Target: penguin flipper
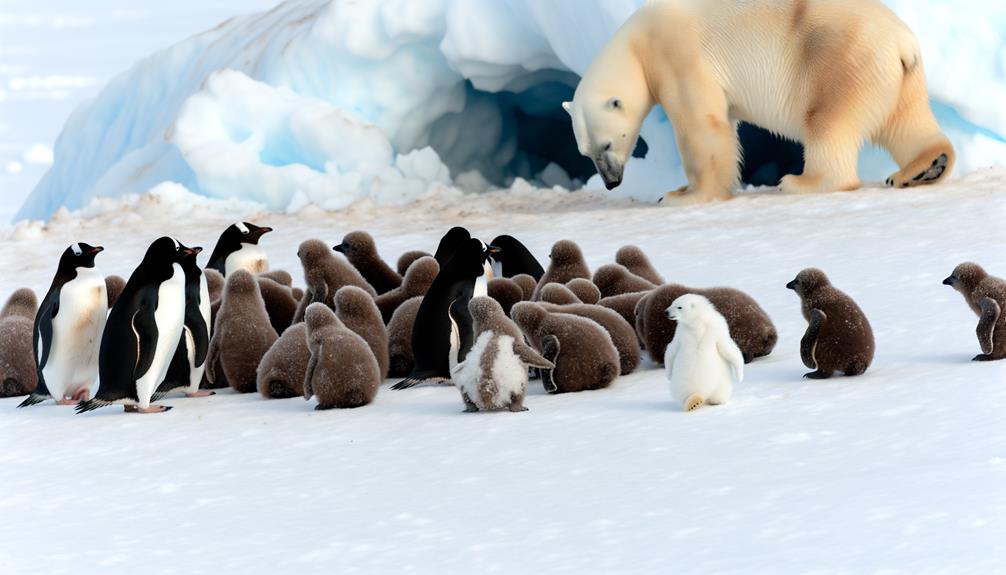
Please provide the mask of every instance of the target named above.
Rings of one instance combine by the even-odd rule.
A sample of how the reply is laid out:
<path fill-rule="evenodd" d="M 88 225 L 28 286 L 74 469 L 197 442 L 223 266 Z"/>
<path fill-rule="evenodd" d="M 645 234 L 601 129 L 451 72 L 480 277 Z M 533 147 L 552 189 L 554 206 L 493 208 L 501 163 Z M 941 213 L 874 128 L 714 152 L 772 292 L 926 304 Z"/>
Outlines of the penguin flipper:
<path fill-rule="evenodd" d="M 541 369 L 554 369 L 555 365 L 550 361 L 541 356 L 538 352 L 531 348 L 523 342 L 519 342 L 515 339 L 512 346 L 514 354 L 529 367 L 533 367 Z"/>
<path fill-rule="evenodd" d="M 303 388 L 304 399 L 309 400 L 314 393 L 312 383 L 319 359 L 321 352 L 320 346 L 317 354 L 312 351 L 306 372 Z"/>
<path fill-rule="evenodd" d="M 185 322 L 185 331 L 189 332 L 191 336 L 194 354 L 194 365 L 199 366 L 203 365 L 207 358 L 209 345 L 209 330 L 204 318 L 199 310 L 196 306 L 187 306 Z"/>
<path fill-rule="evenodd" d="M 156 305 L 143 304 L 135 312 L 132 319 L 132 327 L 137 340 L 137 353 L 133 376 L 134 381 L 140 379 L 150 368 L 153 363 L 158 336 L 155 315 Z"/>
<path fill-rule="evenodd" d="M 59 306 L 58 292 L 47 296 L 38 313 L 35 324 L 33 337 L 35 345 L 33 346 L 35 355 L 39 385 L 48 394 L 48 390 L 44 386 L 44 378 L 42 372 L 47 363 L 50 350 L 53 339 L 53 321 L 58 312 Z"/>
<path fill-rule="evenodd" d="M 986 296 L 980 303 L 981 313 L 976 332 L 982 352 L 987 355 L 991 355 L 994 351 L 993 338 L 995 327 L 1001 313 L 1001 308 L 995 300 Z"/>
<path fill-rule="evenodd" d="M 801 359 L 806 367 L 812 369 L 817 369 L 817 362 L 815 356 L 817 342 L 820 330 L 827 319 L 827 315 L 822 311 L 818 309 L 813 309 L 810 313 L 810 319 L 808 327 L 801 341 Z"/>

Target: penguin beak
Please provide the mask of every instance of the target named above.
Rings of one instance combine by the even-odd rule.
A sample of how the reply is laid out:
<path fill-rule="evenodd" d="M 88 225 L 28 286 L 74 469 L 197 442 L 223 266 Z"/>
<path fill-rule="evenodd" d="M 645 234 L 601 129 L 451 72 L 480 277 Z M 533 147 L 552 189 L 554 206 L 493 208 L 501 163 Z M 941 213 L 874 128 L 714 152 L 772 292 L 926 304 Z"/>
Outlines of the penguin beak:
<path fill-rule="evenodd" d="M 503 249 L 495 246 L 488 246 L 487 249 L 487 253 L 490 255 L 494 255 L 502 253 Z"/>
<path fill-rule="evenodd" d="M 88 253 L 92 254 L 96 254 L 101 252 L 105 249 L 101 246 L 92 246 Z"/>
<path fill-rule="evenodd" d="M 945 285 L 949 286 L 953 286 L 955 282 L 955 277 L 951 276 L 943 280 L 942 284 Z"/>
<path fill-rule="evenodd" d="M 796 286 L 796 280 L 794 280 L 786 284 L 786 288 L 791 290 L 795 290 Z"/>
<path fill-rule="evenodd" d="M 181 250 L 182 257 L 187 257 L 196 255 L 201 252 L 202 248 L 198 247 L 192 248 L 186 247 Z"/>
<path fill-rule="evenodd" d="M 332 249 L 337 252 L 345 254 L 346 247 L 345 243 L 334 246 Z"/>

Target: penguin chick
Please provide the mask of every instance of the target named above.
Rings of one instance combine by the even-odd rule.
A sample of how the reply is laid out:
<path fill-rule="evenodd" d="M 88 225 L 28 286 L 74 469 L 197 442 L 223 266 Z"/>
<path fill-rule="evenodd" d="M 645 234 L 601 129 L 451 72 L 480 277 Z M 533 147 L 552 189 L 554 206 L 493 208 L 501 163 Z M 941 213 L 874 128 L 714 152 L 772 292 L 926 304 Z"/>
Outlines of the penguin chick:
<path fill-rule="evenodd" d="M 469 301 L 469 310 L 473 320 L 473 329 L 476 334 L 475 343 L 465 360 L 456 366 L 452 372 L 452 380 L 460 392 L 467 411 L 507 409 L 512 412 L 526 411 L 523 402 L 528 386 L 528 368 L 553 369 L 555 364 L 546 360 L 527 345 L 515 324 L 507 317 L 499 303 L 489 297 L 476 297 Z"/>
<path fill-rule="evenodd" d="M 801 341 L 801 358 L 807 367 L 816 370 L 804 376 L 811 379 L 826 379 L 838 370 L 849 376 L 862 375 L 872 363 L 875 347 L 872 329 L 865 315 L 859 307 L 848 295 L 833 287 L 824 272 L 815 268 L 809 268 L 800 272 L 786 287 L 795 291 L 801 300 L 801 311 L 809 323 L 807 331 Z"/>
<path fill-rule="evenodd" d="M 425 257 L 433 257 L 433 254 L 420 250 L 412 250 L 402 254 L 397 261 L 396 266 L 396 270 L 398 274 L 404 277 L 409 269 L 415 261 Z"/>
<path fill-rule="evenodd" d="M 110 310 L 114 305 L 126 284 L 126 280 L 120 276 L 116 275 L 108 275 L 105 279 L 108 307 Z"/>
<path fill-rule="evenodd" d="M 573 315 L 592 320 L 607 331 L 619 355 L 620 367 L 620 375 L 627 375 L 633 372 L 638 367 L 641 357 L 640 347 L 634 327 L 617 313 L 609 309 L 597 305 L 577 304 L 558 305 L 542 302 L 540 305 L 549 312 Z"/>
<path fill-rule="evenodd" d="M 943 285 L 949 285 L 961 294 L 972 311 L 980 318 L 976 332 L 982 354 L 974 356 L 973 361 L 988 361 L 1006 358 L 1006 315 L 1001 313 L 1006 303 L 1006 281 L 990 275 L 978 264 L 966 262 L 957 266 L 951 275 L 943 281 Z"/>
<path fill-rule="evenodd" d="M 600 290 L 590 280 L 583 278 L 576 278 L 566 283 L 566 287 L 573 293 L 578 300 L 585 304 L 594 305 L 598 304 L 601 298 Z"/>
<path fill-rule="evenodd" d="M 305 314 L 308 346 L 311 354 L 304 383 L 304 399 L 316 396 L 318 400 L 317 410 L 360 407 L 372 403 L 381 382 L 380 368 L 367 343 L 358 335 L 343 325 L 334 312 L 322 303 L 314 303 L 307 307 Z"/>
<path fill-rule="evenodd" d="M 593 282 L 600 290 L 602 297 L 609 297 L 629 293 L 654 290 L 657 286 L 642 278 L 633 274 L 623 266 L 616 264 L 610 264 L 598 268 L 593 277 Z"/>
<path fill-rule="evenodd" d="M 490 280 L 487 284 L 487 292 L 488 296 L 500 304 L 505 314 L 508 315 L 513 305 L 524 300 L 524 292 L 518 284 L 509 278 L 498 277 Z"/>
<path fill-rule="evenodd" d="M 425 256 L 415 261 L 406 273 L 401 286 L 378 296 L 375 300 L 385 323 L 389 323 L 394 312 L 402 303 L 414 297 L 425 295 L 439 272 L 439 265 L 432 256 Z"/>
<path fill-rule="evenodd" d="M 539 301 L 546 303 L 550 303 L 558 305 L 566 305 L 583 303 L 571 290 L 564 285 L 556 283 L 551 283 L 544 286 L 539 293 Z"/>
<path fill-rule="evenodd" d="M 0 313 L 0 397 L 16 397 L 30 394 L 37 388 L 38 380 L 32 344 L 34 319 L 38 309 L 38 299 L 31 289 L 23 288 L 15 291 L 7 301 Z"/>
<path fill-rule="evenodd" d="M 523 293 L 522 301 L 531 301 L 532 298 L 537 287 L 537 281 L 532 276 L 525 274 L 520 274 L 508 279 L 510 279 L 520 287 Z"/>
<path fill-rule="evenodd" d="M 649 259 L 639 247 L 632 245 L 622 246 L 616 253 L 615 263 L 623 266 L 631 273 L 646 280 L 655 285 L 662 285 L 666 282 L 661 275 L 654 269 Z"/>
<path fill-rule="evenodd" d="M 542 371 L 542 381 L 547 393 L 561 393 L 606 388 L 616 379 L 620 371 L 620 358 L 608 332 L 594 321 L 568 314 L 550 313 L 539 304 L 528 302 L 522 302 L 515 305 L 512 311 L 513 320 L 535 348 L 539 350 L 544 358 L 555 365 L 554 369 Z"/>
<path fill-rule="evenodd" d="M 617 313 L 631 325 L 636 326 L 637 322 L 636 310 L 639 302 L 649 293 L 644 291 L 624 294 L 600 299 L 598 305 L 612 310 Z M 636 330 L 639 345 L 645 349 L 645 342 L 638 327 Z"/>
<path fill-rule="evenodd" d="M 361 288 L 373 297 L 377 295 L 373 288 L 354 267 L 342 258 L 338 257 L 320 240 L 310 239 L 300 244 L 298 252 L 304 271 L 304 275 L 307 286 L 306 294 L 299 307 L 293 322 L 302 321 L 305 308 L 312 303 L 323 303 L 332 307 L 334 294 L 340 288 L 347 285 L 353 285 Z"/>
<path fill-rule="evenodd" d="M 407 377 L 414 368 L 414 357 L 412 347 L 412 331 L 423 297 L 417 296 L 408 300 L 397 308 L 387 326 L 389 341 L 389 377 Z"/>
<path fill-rule="evenodd" d="M 403 280 L 402 276 L 385 263 L 379 254 L 373 237 L 365 231 L 355 231 L 344 236 L 341 244 L 334 246 L 334 250 L 343 254 L 373 288 L 379 296 L 399 287 Z"/>
<path fill-rule="evenodd" d="M 265 399 L 282 399 L 302 396 L 304 382 L 310 357 L 310 353 L 307 343 L 307 329 L 305 324 L 302 322 L 288 327 L 265 354 L 257 369 L 257 390 Z"/>
<path fill-rule="evenodd" d="M 778 339 L 777 331 L 769 316 L 752 297 L 742 291 L 731 288 L 694 289 L 678 284 L 667 284 L 652 291 L 637 303 L 635 327 L 651 359 L 656 363 L 663 363 L 667 346 L 673 339 L 677 324 L 666 317 L 666 309 L 679 297 L 688 293 L 701 295 L 707 298 L 728 323 L 730 334 L 742 352 L 746 363 L 768 355 L 772 352 Z"/>
<path fill-rule="evenodd" d="M 366 292 L 354 286 L 345 286 L 335 293 L 335 309 L 337 317 L 347 328 L 361 336 L 366 341 L 379 365 L 381 378 L 386 378 L 389 368 L 389 351 L 388 334 L 380 312 L 372 297 Z"/>
<path fill-rule="evenodd" d="M 223 274 L 212 268 L 206 268 L 204 271 L 204 275 L 207 281 L 207 286 L 211 303 L 213 301 L 219 300 L 223 293 L 224 285 L 225 282 Z"/>
<path fill-rule="evenodd" d="M 292 288 L 293 279 L 291 274 L 284 270 L 276 270 L 258 274 L 258 278 L 266 278 L 286 287 Z"/>
<path fill-rule="evenodd" d="M 290 288 L 260 274 L 257 278 L 261 295 L 272 326 L 276 333 L 281 333 L 292 324 L 299 303 L 293 296 Z"/>
<path fill-rule="evenodd" d="M 717 311 L 707 298 L 694 294 L 685 294 L 676 299 L 665 311 L 667 317 L 678 325 L 674 338 L 666 350 L 665 364 L 672 397 L 683 406 L 684 411 L 691 411 L 704 404 L 719 405 L 727 402 L 731 398 L 734 375 L 739 383 L 743 378 L 744 362 L 740 350 L 731 338 L 726 320 Z"/>
<path fill-rule="evenodd" d="M 243 269 L 237 269 L 228 276 L 220 309 L 214 327 L 207 359 L 207 379 L 212 385 L 221 374 L 233 389 L 241 393 L 251 393 L 256 391 L 257 368 L 265 354 L 278 338 L 268 316 L 258 283 L 252 275 Z"/>
<path fill-rule="evenodd" d="M 540 292 L 542 288 L 550 283 L 564 284 L 575 278 L 590 279 L 591 275 L 580 248 L 575 242 L 568 240 L 560 240 L 553 245 L 549 257 L 550 261 L 548 269 L 539 280 L 531 301 L 538 301 L 540 297 Z"/>

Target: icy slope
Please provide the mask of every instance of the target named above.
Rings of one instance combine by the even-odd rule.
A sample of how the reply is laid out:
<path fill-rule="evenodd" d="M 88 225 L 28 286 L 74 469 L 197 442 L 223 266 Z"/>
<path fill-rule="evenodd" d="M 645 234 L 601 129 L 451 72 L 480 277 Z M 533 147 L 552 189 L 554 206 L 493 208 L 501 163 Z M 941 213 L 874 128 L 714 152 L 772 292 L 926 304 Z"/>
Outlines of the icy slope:
<path fill-rule="evenodd" d="M 202 195 L 221 198 L 252 198 L 278 210 L 295 209 L 310 201 L 334 208 L 365 197 L 394 202 L 416 199 L 449 176 L 466 189 L 482 190 L 490 183 L 507 186 L 517 177 L 570 187 L 594 175 L 590 163 L 578 157 L 560 102 L 570 96 L 579 76 L 618 25 L 640 4 L 640 0 L 447 0 L 411 1 L 287 0 L 268 13 L 236 19 L 143 60 L 107 86 L 93 103 L 77 110 L 56 145 L 54 165 L 19 212 L 19 218 L 48 218 L 61 204 L 76 210 L 91 198 L 143 192 L 164 181 L 176 181 Z M 975 1 L 960 2 L 889 0 L 889 4 L 917 31 L 924 49 L 931 91 L 940 120 L 958 147 L 960 173 L 1006 161 L 1006 111 L 1006 7 Z M 620 194 L 652 200 L 683 182 L 670 125 L 661 112 L 654 112 L 641 133 L 650 149 L 646 159 L 631 162 Z M 864 152 L 863 175 L 881 182 L 893 168 L 883 153 Z M 396 156 L 428 147 L 431 151 L 402 165 Z"/>
<path fill-rule="evenodd" d="M 277 228 L 262 242 L 274 266 L 299 274 L 295 252 L 299 241 L 312 235 L 334 242 L 350 229 L 367 228 L 388 260 L 411 248 L 432 249 L 444 229 L 462 223 L 486 239 L 504 231 L 518 236 L 541 258 L 559 237 L 579 241 L 592 268 L 609 262 L 624 242 L 641 245 L 664 276 L 690 285 L 732 285 L 750 292 L 772 316 L 781 336 L 774 355 L 750 365 L 730 404 L 686 415 L 670 403 L 664 374 L 651 365 L 603 391 L 552 397 L 534 385 L 524 414 L 466 414 L 455 389 L 434 387 L 395 392 L 383 387 L 372 407 L 319 414 L 301 399 L 270 401 L 226 393 L 204 400 L 166 399 L 176 409 L 159 416 L 131 416 L 111 408 L 84 417 L 54 406 L 16 411 L 17 400 L 0 400 L 0 561 L 7 573 L 438 573 L 994 573 L 1006 570 L 1006 425 L 1006 362 L 976 364 L 975 318 L 957 293 L 939 283 L 960 260 L 975 259 L 997 274 L 1006 275 L 1004 171 L 983 171 L 953 184 L 920 190 L 878 190 L 800 198 L 755 194 L 727 203 L 670 210 L 605 200 L 601 195 L 525 189 L 473 198 L 436 195 L 409 206 L 377 208 L 369 201 L 335 213 L 308 209 L 296 215 L 260 214 L 254 205 L 198 199 L 171 185 L 129 202 L 103 201 L 87 210 L 88 220 L 60 215 L 47 226 L 23 225 L 8 234 L 0 254 L 0 295 L 25 285 L 44 290 L 59 252 L 72 241 L 89 240 L 108 247 L 98 260 L 106 273 L 128 274 L 152 237 L 172 231 L 189 244 L 208 245 L 233 218 L 248 217 Z M 808 264 L 820 266 L 863 307 L 875 329 L 878 350 L 874 367 L 862 378 L 804 382 L 798 348 L 805 326 L 796 296 L 783 286 Z"/>

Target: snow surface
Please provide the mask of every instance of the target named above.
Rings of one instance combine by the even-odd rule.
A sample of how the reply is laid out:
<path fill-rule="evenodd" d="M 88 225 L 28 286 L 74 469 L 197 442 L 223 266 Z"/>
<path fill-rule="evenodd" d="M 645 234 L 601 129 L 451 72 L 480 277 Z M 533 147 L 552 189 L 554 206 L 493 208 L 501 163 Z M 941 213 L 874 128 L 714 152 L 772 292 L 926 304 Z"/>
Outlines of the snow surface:
<path fill-rule="evenodd" d="M 560 106 L 605 41 L 643 0 L 388 0 L 365 2 L 349 0 L 287 0 L 267 13 L 240 17 L 144 59 L 105 87 L 94 102 L 75 111 L 55 147 L 55 162 L 18 214 L 18 218 L 48 218 L 62 205 L 78 210 L 94 197 L 142 193 L 165 181 L 174 181 L 203 196 L 259 200 L 272 209 L 295 211 L 309 202 L 331 208 L 368 198 L 394 204 L 421 198 L 447 177 L 466 190 L 482 191 L 490 184 L 509 186 L 516 177 L 569 188 L 593 173 L 576 155 L 568 120 Z M 975 0 L 885 0 L 920 36 L 936 114 L 957 148 L 959 174 L 1006 162 L 1006 5 Z M 659 109 L 645 123 L 641 134 L 650 148 L 647 157 L 630 162 L 617 196 L 654 199 L 685 182 L 669 122 Z M 884 152 L 865 150 L 860 173 L 868 180 L 883 181 L 895 168 Z M 400 164 L 400 155 L 433 147 L 405 163 L 421 167 L 412 174 Z M 369 133 L 359 145 L 350 135 Z"/>
<path fill-rule="evenodd" d="M 1006 362 L 974 364 L 976 319 L 957 293 L 940 283 L 959 261 L 974 259 L 996 274 L 1006 275 L 1004 168 L 938 187 L 796 197 L 757 192 L 729 202 L 667 210 L 597 194 L 540 190 L 518 184 L 513 192 L 461 197 L 447 188 L 405 208 L 365 201 L 334 213 L 308 207 L 295 214 L 267 214 L 253 204 L 205 199 L 168 184 L 149 196 L 95 202 L 84 212 L 6 229 L 0 256 L 0 295 L 24 285 L 45 290 L 61 249 L 75 240 L 102 244 L 101 271 L 127 275 L 150 241 L 164 232 L 206 247 L 237 217 L 276 227 L 262 242 L 275 269 L 286 268 L 302 283 L 295 253 L 299 241 L 314 236 L 334 242 L 353 229 L 368 229 L 389 261 L 408 249 L 432 249 L 445 229 L 462 223 L 484 238 L 511 232 L 543 260 L 554 240 L 569 238 L 580 243 L 592 268 L 611 262 L 621 244 L 639 244 L 666 278 L 696 286 L 731 285 L 751 293 L 773 318 L 781 335 L 774 355 L 749 365 L 729 405 L 684 414 L 670 399 L 664 372 L 651 364 L 602 391 L 549 397 L 533 382 L 524 414 L 465 414 L 458 392 L 446 386 L 395 392 L 383 387 L 374 404 L 357 410 L 316 412 L 301 399 L 266 401 L 256 395 L 164 400 L 176 409 L 163 415 L 129 415 L 112 408 L 82 416 L 52 405 L 17 411 L 18 399 L 0 400 L 0 561 L 2 573 L 650 573 L 989 573 L 1006 571 L 1006 425 Z M 796 295 L 783 287 L 802 267 L 819 266 L 863 307 L 876 332 L 877 360 L 863 378 L 804 381 L 798 348 L 805 325 Z"/>

